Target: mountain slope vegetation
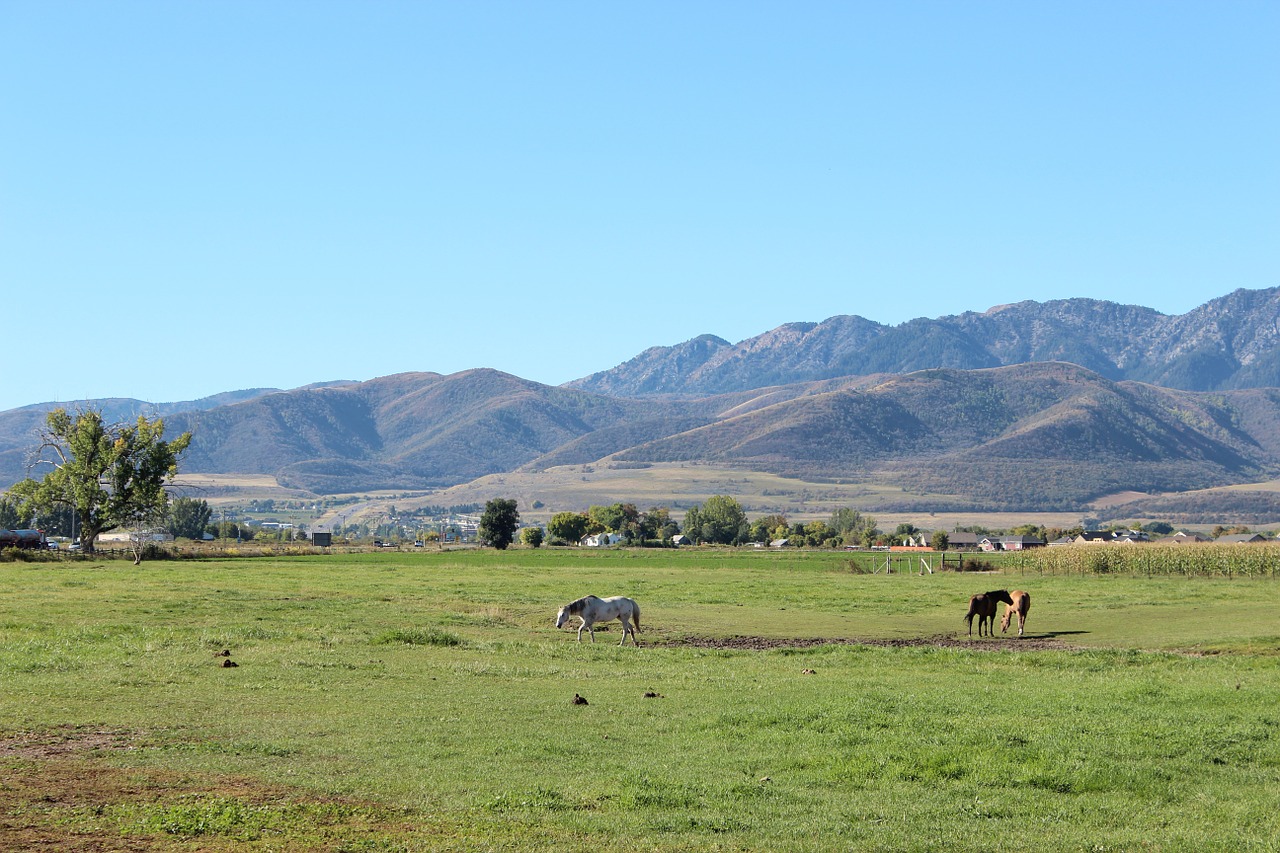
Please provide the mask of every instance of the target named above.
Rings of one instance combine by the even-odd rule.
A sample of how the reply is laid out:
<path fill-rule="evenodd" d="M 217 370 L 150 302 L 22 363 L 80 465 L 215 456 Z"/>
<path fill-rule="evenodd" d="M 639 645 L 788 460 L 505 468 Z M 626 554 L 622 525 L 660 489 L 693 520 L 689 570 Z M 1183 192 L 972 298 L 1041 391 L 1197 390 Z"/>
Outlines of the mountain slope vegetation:
<path fill-rule="evenodd" d="M 1025 302 L 935 319 L 917 319 L 891 328 L 856 316 L 837 316 L 819 323 L 791 323 L 734 345 L 709 335 L 672 347 L 655 347 L 614 368 L 566 384 L 571 387 L 617 396 L 704 395 L 835 377 L 879 373 L 906 373 L 929 368 L 978 369 L 1034 362 L 1063 361 L 1077 364 L 1111 380 L 1135 380 L 1172 388 L 1201 391 L 1280 386 L 1280 287 L 1262 290 L 1238 290 L 1183 315 L 1169 316 L 1148 308 L 1088 299 Z"/>
<path fill-rule="evenodd" d="M 1178 318 L 1148 309 L 1087 300 L 1019 304 L 937 320 L 920 319 L 892 329 L 855 317 L 790 324 L 736 345 L 708 335 L 676 347 L 651 349 L 611 371 L 555 388 L 487 368 L 446 375 L 416 371 L 359 382 L 322 383 L 289 391 L 258 389 L 199 400 L 183 411 L 133 400 L 90 401 L 113 419 L 161 413 L 173 434 L 189 430 L 195 435 L 182 467 L 188 473 L 267 474 L 289 487 L 322 494 L 449 487 L 489 475 L 573 465 L 685 463 L 733 467 L 821 481 L 864 482 L 900 489 L 895 508 L 1077 510 L 1102 496 L 1124 492 L 1155 495 L 1248 483 L 1280 475 L 1280 389 L 1236 386 L 1256 381 L 1280 382 L 1276 341 L 1280 291 L 1238 291 Z M 52 403 L 0 413 L 0 477 L 9 484 L 27 475 L 35 434 Z"/>

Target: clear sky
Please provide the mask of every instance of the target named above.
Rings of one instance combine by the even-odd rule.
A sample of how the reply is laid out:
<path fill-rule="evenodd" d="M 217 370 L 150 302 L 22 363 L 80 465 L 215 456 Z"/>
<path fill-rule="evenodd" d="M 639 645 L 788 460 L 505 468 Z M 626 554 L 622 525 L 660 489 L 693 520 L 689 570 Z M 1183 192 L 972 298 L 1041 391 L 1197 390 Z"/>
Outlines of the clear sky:
<path fill-rule="evenodd" d="M 1236 289 L 1280 286 L 1280 4 L 1272 0 L 828 2 L 599 2 L 186 0 L 179 2 L 5 0 L 0 8 L 0 285 L 5 307 L 0 407 L 116 396 L 171 402 L 242 388 L 489 367 L 553 385 L 612 367 L 646 349 L 710 333 L 735 342 L 787 323 L 853 313 L 889 325 L 1029 299 L 1095 297 L 1179 314 Z"/>

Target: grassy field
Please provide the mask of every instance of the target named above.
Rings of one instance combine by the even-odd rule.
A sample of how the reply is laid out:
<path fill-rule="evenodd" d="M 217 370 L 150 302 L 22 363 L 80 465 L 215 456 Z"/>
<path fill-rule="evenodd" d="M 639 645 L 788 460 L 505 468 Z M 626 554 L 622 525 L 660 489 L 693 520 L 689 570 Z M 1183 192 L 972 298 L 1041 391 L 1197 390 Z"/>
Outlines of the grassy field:
<path fill-rule="evenodd" d="M 841 554 L 636 551 L 584 553 L 536 551 L 383 554 L 145 563 L 0 564 L 0 849 L 163 850 L 1129 850 L 1280 850 L 1280 585 L 1273 579 L 1101 576 L 857 574 Z M 557 606 L 586 593 L 632 595 L 643 606 L 642 646 L 619 648 L 616 628 L 589 645 L 552 626 Z M 1003 586 L 1034 594 L 1026 641 L 967 638 L 962 620 L 969 594 Z"/>

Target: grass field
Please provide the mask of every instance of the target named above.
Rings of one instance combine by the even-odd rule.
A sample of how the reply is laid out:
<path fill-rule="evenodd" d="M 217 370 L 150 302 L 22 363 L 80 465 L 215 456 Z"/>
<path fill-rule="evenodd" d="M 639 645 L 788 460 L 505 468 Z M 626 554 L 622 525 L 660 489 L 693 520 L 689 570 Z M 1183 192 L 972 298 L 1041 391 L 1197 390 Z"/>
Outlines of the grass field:
<path fill-rule="evenodd" d="M 854 574 L 841 554 L 636 551 L 581 553 L 543 549 L 143 563 L 0 564 L 0 849 L 413 851 L 420 850 L 1280 850 L 1280 586 L 1272 579 L 1099 576 Z M 642 646 L 619 648 L 616 628 L 591 646 L 553 628 L 556 607 L 585 593 L 632 595 L 643 606 Z M 1027 641 L 967 638 L 962 619 L 970 593 L 1007 586 L 1033 592 Z"/>

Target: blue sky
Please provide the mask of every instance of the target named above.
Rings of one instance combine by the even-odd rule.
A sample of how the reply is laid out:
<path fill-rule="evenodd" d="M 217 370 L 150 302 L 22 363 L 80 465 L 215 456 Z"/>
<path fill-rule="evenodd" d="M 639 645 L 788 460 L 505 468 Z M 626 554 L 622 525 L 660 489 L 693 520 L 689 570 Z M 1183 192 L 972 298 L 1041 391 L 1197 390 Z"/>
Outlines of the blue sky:
<path fill-rule="evenodd" d="M 243 388 L 488 366 L 553 385 L 614 366 L 645 349 L 711 333 L 736 342 L 786 323 L 853 313 L 889 325 L 1029 299 L 1093 297 L 1179 314 L 1235 289 L 1280 286 L 1280 4 L 1273 2 L 483 2 L 75 2 L 7 0 L 0 32 L 0 278 L 7 303 L 0 407 L 116 396 L 168 402 Z"/>

